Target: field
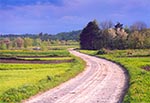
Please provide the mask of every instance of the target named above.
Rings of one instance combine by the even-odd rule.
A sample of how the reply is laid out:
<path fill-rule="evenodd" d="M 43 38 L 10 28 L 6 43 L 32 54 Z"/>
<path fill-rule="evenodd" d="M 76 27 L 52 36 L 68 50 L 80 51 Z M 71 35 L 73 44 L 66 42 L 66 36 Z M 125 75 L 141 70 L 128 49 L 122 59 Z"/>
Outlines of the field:
<path fill-rule="evenodd" d="M 34 57 L 43 56 L 44 57 L 45 56 L 54 57 L 58 56 L 57 57 L 69 56 L 70 55 L 68 51 L 66 50 L 56 50 L 42 51 L 27 50 L 1 50 L 0 52 L 0 56 L 3 57 L 14 57 L 18 56 L 16 57 L 23 56 L 29 57 L 34 56 Z"/>
<path fill-rule="evenodd" d="M 42 51 L 24 50 L 0 50 L 0 58 L 5 59 L 15 60 L 34 61 L 40 61 L 40 63 L 1 63 L 0 61 L 0 103 L 14 103 L 19 102 L 32 96 L 40 92 L 43 92 L 58 85 L 63 82 L 68 80 L 76 75 L 82 71 L 84 67 L 84 62 L 80 59 L 73 56 L 64 48 L 65 49 L 55 50 Z M 57 62 L 50 63 L 43 63 L 43 61 L 55 61 Z M 64 62 L 58 62 L 59 61 L 66 61 Z M 71 60 L 72 61 L 67 61 L 67 60 Z"/>
<path fill-rule="evenodd" d="M 144 67 L 150 67 L 150 51 L 149 49 L 141 50 L 143 49 L 137 50 L 116 50 L 110 51 L 112 50 L 107 50 L 103 49 L 105 50 L 94 51 L 86 50 L 81 50 L 79 51 L 90 55 L 92 55 L 97 56 L 103 58 L 107 58 L 105 59 L 111 60 L 118 63 L 127 69 L 129 73 L 130 79 L 129 85 L 129 89 L 125 97 L 123 102 L 126 103 L 149 103 L 150 101 L 150 97 L 149 99 L 150 93 L 150 81 L 149 83 L 150 77 L 150 72 L 149 70 L 150 68 L 147 70 L 144 69 Z"/>

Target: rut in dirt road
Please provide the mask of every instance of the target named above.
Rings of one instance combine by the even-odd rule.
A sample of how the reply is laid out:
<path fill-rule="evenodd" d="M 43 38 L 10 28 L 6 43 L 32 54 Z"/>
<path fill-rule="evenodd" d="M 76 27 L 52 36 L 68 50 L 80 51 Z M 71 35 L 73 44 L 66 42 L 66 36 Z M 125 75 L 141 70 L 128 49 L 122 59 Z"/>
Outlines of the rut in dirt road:
<path fill-rule="evenodd" d="M 120 103 L 122 99 L 124 93 L 127 87 L 127 77 L 125 72 L 121 67 L 116 64 L 106 60 L 97 58 L 77 52 L 73 50 L 70 50 L 70 52 L 74 55 L 79 57 L 86 61 L 87 63 L 86 69 L 84 71 L 74 78 L 64 83 L 59 86 L 44 93 L 33 97 L 23 103 Z"/>

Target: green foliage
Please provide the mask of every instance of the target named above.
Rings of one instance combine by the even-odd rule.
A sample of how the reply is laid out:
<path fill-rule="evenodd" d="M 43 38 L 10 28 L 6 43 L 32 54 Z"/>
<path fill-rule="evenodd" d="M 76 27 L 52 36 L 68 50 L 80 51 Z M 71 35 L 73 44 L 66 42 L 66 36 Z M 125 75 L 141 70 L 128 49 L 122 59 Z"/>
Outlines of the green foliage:
<path fill-rule="evenodd" d="M 96 22 L 92 21 L 94 22 L 89 22 L 87 26 L 83 29 L 80 35 L 80 45 L 81 49 L 94 50 L 98 50 L 103 48 L 112 49 L 117 49 L 121 50 L 128 49 L 145 49 L 150 48 L 150 30 L 145 28 L 145 26 L 143 25 L 137 25 L 139 26 L 137 30 L 139 31 L 136 31 L 134 30 L 133 32 L 126 28 L 124 30 L 123 25 L 123 24 L 118 23 L 115 27 L 115 28 L 107 28 L 109 27 L 109 23 L 104 23 L 103 26 L 107 26 L 102 28 L 106 28 L 108 29 L 104 29 L 100 30 L 99 27 Z M 111 23 L 110 22 L 110 27 L 111 27 Z M 142 26 L 144 26 L 144 30 L 143 28 Z"/>
<path fill-rule="evenodd" d="M 129 89 L 126 95 L 125 96 L 123 103 L 149 103 L 150 101 L 149 94 L 150 96 L 150 81 L 149 83 L 150 77 L 150 72 L 143 69 L 141 68 L 144 66 L 150 65 L 150 50 L 148 49 L 139 49 L 135 50 L 116 50 L 112 51 L 109 53 L 102 55 L 97 55 L 94 53 L 98 51 L 81 50 L 80 52 L 88 53 L 89 54 L 94 55 L 114 61 L 122 65 L 128 70 L 130 78 L 129 87 Z"/>
<path fill-rule="evenodd" d="M 35 52 L 34 50 L 36 50 L 38 52 L 42 51 L 57 50 L 52 52 L 57 52 L 59 50 L 66 50 L 68 48 L 79 48 L 79 42 L 72 40 L 66 40 L 68 41 L 62 40 L 63 41 L 58 40 L 42 41 L 39 39 L 23 38 L 25 39 L 21 39 L 24 40 L 23 45 L 22 43 L 20 48 L 19 46 L 18 48 L 17 43 L 15 38 L 14 40 L 12 39 L 9 44 L 6 45 L 3 41 L 3 39 L 0 40 L 0 50 L 9 50 L 12 51 L 10 50 L 14 51 L 12 50 L 18 51 L 16 50 L 25 51 L 30 50 L 32 53 L 32 51 Z M 1 52 L 3 51 L 0 51 Z"/>
<path fill-rule="evenodd" d="M 0 38 L 8 38 L 6 37 L 13 39 L 15 39 L 19 37 L 24 38 L 29 38 L 35 40 L 40 39 L 41 41 L 56 40 L 61 40 L 59 41 L 63 40 L 68 41 L 68 40 L 72 40 L 79 41 L 79 36 L 81 32 L 81 30 L 77 30 L 75 31 L 67 32 L 63 32 L 56 34 L 49 34 L 45 33 L 33 34 L 20 34 L 22 35 L 15 34 L 1 35 L 0 34 Z M 36 44 L 38 43 L 34 43 L 34 47 L 35 45 Z"/>
<path fill-rule="evenodd" d="M 33 39 L 29 38 L 24 38 L 24 46 L 25 48 L 29 47 L 33 45 Z"/>
<path fill-rule="evenodd" d="M 33 39 L 33 45 L 31 46 L 40 46 L 41 44 L 41 40 L 39 39 Z"/>
<path fill-rule="evenodd" d="M 0 43 L 0 50 L 6 50 L 7 49 L 6 44 L 2 43 Z"/>
<path fill-rule="evenodd" d="M 137 31 L 135 32 L 133 32 L 132 35 L 130 35 L 128 39 L 129 43 L 127 44 L 129 44 L 129 48 L 137 49 L 142 48 L 144 48 L 144 38 L 143 34 L 142 34 Z"/>
<path fill-rule="evenodd" d="M 80 35 L 80 43 L 81 49 L 87 49 L 91 50 L 96 49 L 95 44 L 95 42 L 99 34 L 99 30 L 100 30 L 96 21 L 95 20 L 93 21 L 88 23 L 86 27 L 85 27 Z"/>
<path fill-rule="evenodd" d="M 48 43 L 45 41 L 44 40 L 41 44 L 41 50 L 45 50 L 44 51 L 48 50 L 47 46 L 48 48 Z"/>

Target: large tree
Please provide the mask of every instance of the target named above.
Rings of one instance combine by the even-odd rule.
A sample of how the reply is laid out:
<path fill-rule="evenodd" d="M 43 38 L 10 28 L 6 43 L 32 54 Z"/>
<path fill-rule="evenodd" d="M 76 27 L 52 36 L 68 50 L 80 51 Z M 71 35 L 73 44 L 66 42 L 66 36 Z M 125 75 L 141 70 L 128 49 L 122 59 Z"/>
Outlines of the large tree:
<path fill-rule="evenodd" d="M 100 29 L 99 28 L 98 24 L 96 20 L 89 22 L 87 25 L 82 31 L 80 35 L 80 43 L 81 49 L 90 49 L 91 50 L 96 49 L 95 43 L 97 38 L 99 34 Z"/>

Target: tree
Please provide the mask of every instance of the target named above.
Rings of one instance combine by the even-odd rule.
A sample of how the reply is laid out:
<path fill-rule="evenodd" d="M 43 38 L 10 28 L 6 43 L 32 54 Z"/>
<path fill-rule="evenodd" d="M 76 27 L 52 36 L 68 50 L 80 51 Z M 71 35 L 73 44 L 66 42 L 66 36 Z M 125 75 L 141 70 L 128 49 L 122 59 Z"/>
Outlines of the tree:
<path fill-rule="evenodd" d="M 123 29 L 123 23 L 122 25 L 119 21 L 115 26 L 116 31 L 119 27 L 119 29 Z"/>
<path fill-rule="evenodd" d="M 112 48 L 115 49 L 119 49 L 120 50 L 128 48 L 127 47 L 127 38 L 121 36 L 120 38 L 120 36 L 116 36 L 113 40 L 113 44 Z"/>
<path fill-rule="evenodd" d="M 150 49 L 150 35 L 146 37 L 144 41 L 144 48 L 146 48 Z"/>
<path fill-rule="evenodd" d="M 3 41 L 6 46 L 7 49 L 11 48 L 10 47 L 11 42 L 9 38 L 5 38 Z"/>
<path fill-rule="evenodd" d="M 132 32 L 137 31 L 141 31 L 147 28 L 147 26 L 144 22 L 140 21 L 133 23 L 130 27 L 131 31 L 134 31 Z"/>
<path fill-rule="evenodd" d="M 33 46 L 41 46 L 42 41 L 40 40 L 42 39 L 37 39 L 39 38 L 33 40 Z"/>
<path fill-rule="evenodd" d="M 124 29 L 126 33 L 130 34 L 131 33 L 130 28 L 126 25 Z"/>
<path fill-rule="evenodd" d="M 99 49 L 105 48 L 109 49 L 113 49 L 112 45 L 113 47 L 113 38 L 115 37 L 112 32 L 113 31 L 109 32 L 111 31 L 109 30 L 113 30 L 111 29 L 107 30 L 103 30 L 101 33 L 101 36 L 99 40 L 100 42 L 101 40 L 101 44 L 99 44 L 100 48 Z M 115 32 L 114 31 L 114 33 L 115 33 Z M 100 47 L 100 45 L 101 45 L 101 46 Z"/>
<path fill-rule="evenodd" d="M 28 37 L 26 38 L 24 38 L 24 47 L 27 48 L 28 46 L 32 46 L 33 44 L 33 39 L 32 39 Z"/>
<path fill-rule="evenodd" d="M 6 44 L 2 41 L 4 40 L 0 40 L 0 50 L 4 50 L 7 49 Z"/>
<path fill-rule="evenodd" d="M 144 48 L 150 48 L 150 30 L 148 29 L 146 30 L 145 30 L 141 32 L 142 34 L 143 37 L 144 35 Z"/>
<path fill-rule="evenodd" d="M 113 25 L 114 25 L 112 21 L 104 21 L 100 23 L 100 27 L 102 30 L 106 30 L 113 27 Z"/>
<path fill-rule="evenodd" d="M 89 22 L 87 25 L 82 31 L 80 35 L 80 43 L 81 49 L 90 49 L 91 50 L 96 49 L 95 44 L 97 36 L 98 37 L 100 30 L 99 28 L 96 20 Z"/>
<path fill-rule="evenodd" d="M 134 32 L 129 36 L 128 40 L 128 44 L 129 48 L 136 49 L 140 49 L 144 48 L 144 34 L 143 36 L 140 32 L 136 31 Z"/>
<path fill-rule="evenodd" d="M 21 37 L 17 37 L 19 38 L 16 38 L 16 46 L 19 48 L 23 47 L 24 41 Z"/>
<path fill-rule="evenodd" d="M 146 29 L 146 25 L 144 23 L 140 22 L 134 24 L 133 27 L 136 28 L 135 31 L 131 32 L 129 28 L 127 26 L 124 30 L 123 25 L 124 24 L 118 23 L 115 26 L 115 28 L 106 29 L 108 26 L 104 23 L 103 27 L 104 29 L 102 30 L 100 30 L 96 21 L 91 21 L 93 22 L 89 22 L 87 26 L 85 27 L 80 35 L 80 41 L 81 49 L 100 49 L 104 48 L 111 49 L 137 49 L 150 48 L 150 29 Z"/>

